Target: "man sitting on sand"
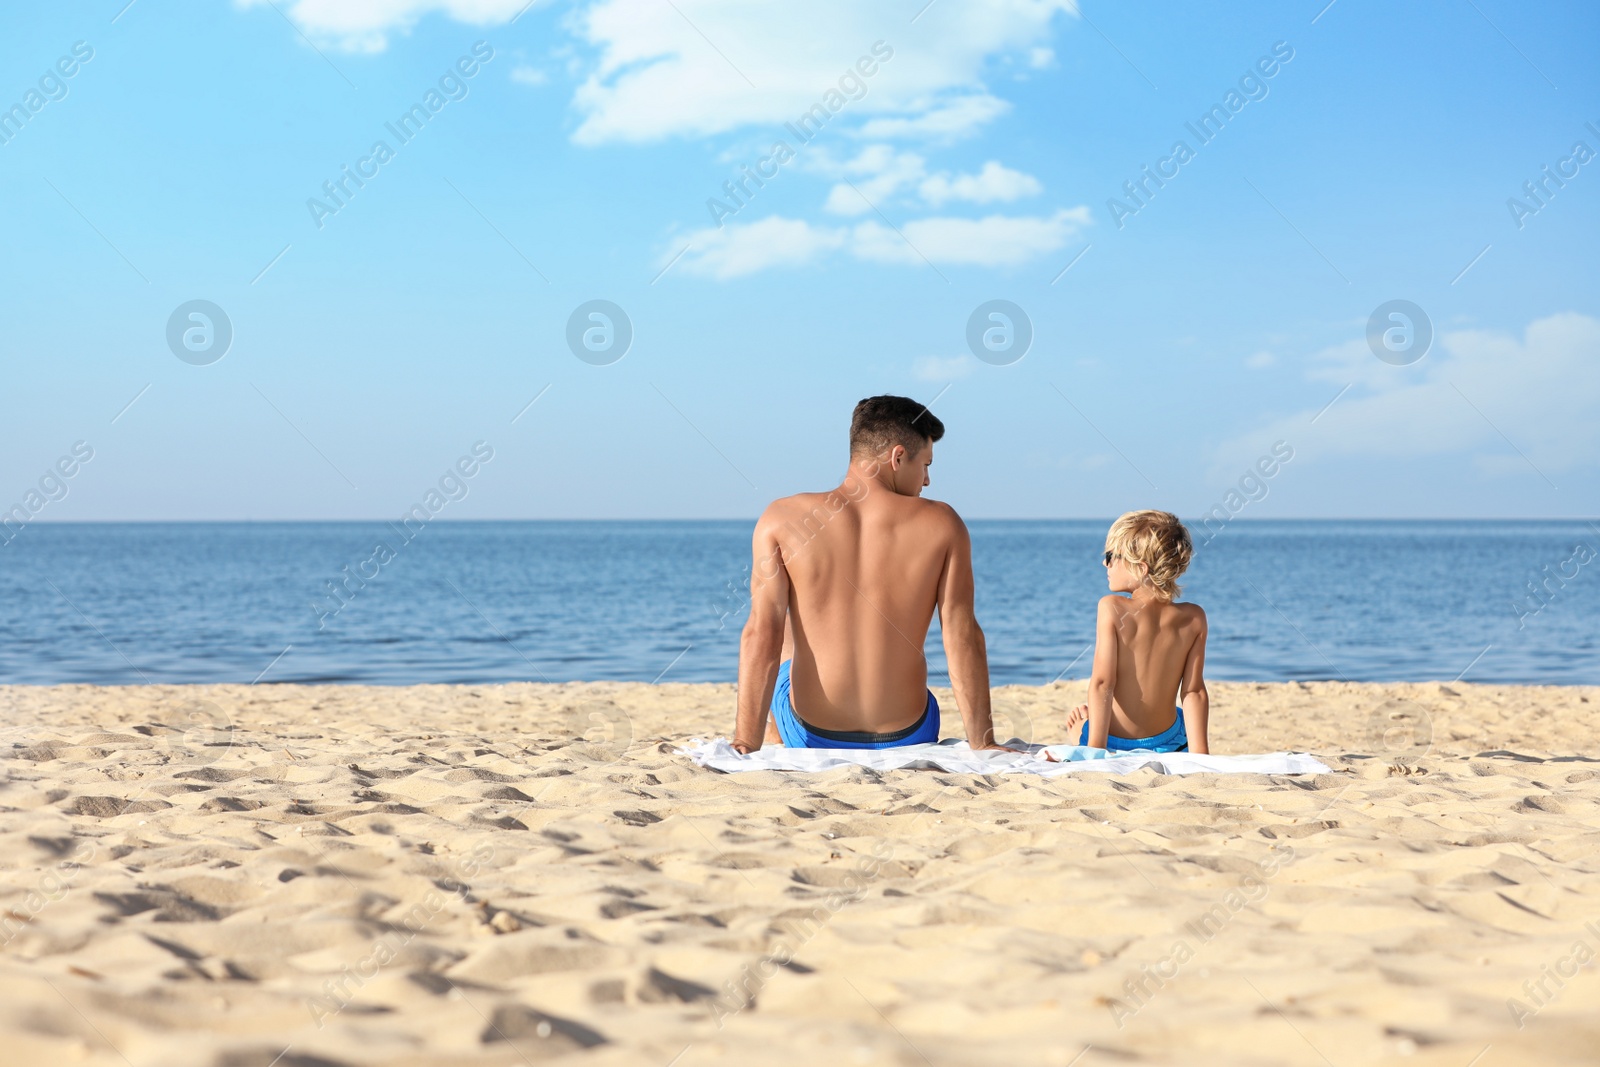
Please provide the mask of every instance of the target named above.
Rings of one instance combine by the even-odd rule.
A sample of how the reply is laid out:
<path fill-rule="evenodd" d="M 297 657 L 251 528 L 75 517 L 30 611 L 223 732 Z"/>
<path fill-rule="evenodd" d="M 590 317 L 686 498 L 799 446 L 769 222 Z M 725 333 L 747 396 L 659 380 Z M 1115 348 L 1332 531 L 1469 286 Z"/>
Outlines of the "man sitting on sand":
<path fill-rule="evenodd" d="M 877 395 L 856 405 L 850 428 L 850 466 L 840 486 L 826 493 L 804 493 L 774 501 L 763 513 L 754 532 L 750 615 L 741 637 L 737 716 L 733 746 L 742 753 L 757 751 L 765 742 L 794 747 L 873 749 L 938 741 L 939 707 L 928 686 L 923 646 L 934 611 L 938 610 L 951 679 L 971 748 L 994 749 L 985 640 L 974 614 L 970 539 L 964 523 L 949 505 L 920 498 L 943 426 L 924 406 L 906 397 Z"/>

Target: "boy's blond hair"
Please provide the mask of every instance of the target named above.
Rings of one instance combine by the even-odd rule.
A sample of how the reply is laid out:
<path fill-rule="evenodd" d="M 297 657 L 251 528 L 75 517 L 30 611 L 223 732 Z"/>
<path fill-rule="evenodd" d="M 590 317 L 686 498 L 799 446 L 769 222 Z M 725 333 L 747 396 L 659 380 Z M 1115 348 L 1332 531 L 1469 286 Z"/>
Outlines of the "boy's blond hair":
<path fill-rule="evenodd" d="M 1157 596 L 1168 602 L 1182 593 L 1176 579 L 1187 569 L 1192 558 L 1193 548 L 1189 532 L 1175 514 L 1157 510 L 1142 510 L 1124 514 L 1115 521 L 1107 533 L 1105 548 L 1131 563 L 1141 563 L 1146 566 L 1149 580 Z"/>

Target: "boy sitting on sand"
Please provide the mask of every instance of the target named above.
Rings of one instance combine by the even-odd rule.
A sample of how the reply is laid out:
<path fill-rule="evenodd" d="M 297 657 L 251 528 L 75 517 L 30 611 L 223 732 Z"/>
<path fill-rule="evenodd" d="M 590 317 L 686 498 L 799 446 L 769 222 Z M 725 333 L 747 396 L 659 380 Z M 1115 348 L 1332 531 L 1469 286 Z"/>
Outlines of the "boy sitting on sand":
<path fill-rule="evenodd" d="M 1109 529 L 1104 556 L 1108 585 L 1113 594 L 1099 600 L 1096 630 L 1096 643 L 1087 704 L 1076 706 L 1068 720 L 1068 733 L 1083 724 L 1077 744 L 1117 751 L 1137 749 L 1208 754 L 1207 726 L 1209 702 L 1203 675 L 1207 620 L 1198 604 L 1172 602 L 1181 591 L 1176 581 L 1189 565 L 1193 550 L 1188 531 L 1174 514 L 1148 509 L 1122 515 Z"/>

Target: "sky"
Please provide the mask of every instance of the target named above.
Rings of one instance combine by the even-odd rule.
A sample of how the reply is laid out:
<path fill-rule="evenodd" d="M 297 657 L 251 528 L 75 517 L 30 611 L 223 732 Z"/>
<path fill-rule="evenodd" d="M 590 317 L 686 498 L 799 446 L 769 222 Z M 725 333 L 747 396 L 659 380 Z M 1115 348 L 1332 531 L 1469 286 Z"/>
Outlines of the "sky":
<path fill-rule="evenodd" d="M 773 497 L 834 486 L 844 472 L 849 412 L 860 397 L 892 391 L 922 399 L 946 424 L 927 491 L 970 517 L 1102 517 L 1141 507 L 1253 517 L 1585 517 L 1600 491 L 1600 315 L 1594 241 L 1600 229 L 1600 7 L 1487 0 L 1132 5 L 1054 0 L 756 3 L 727 0 L 246 0 L 98 2 L 7 10 L 0 39 L 0 199 L 7 215 L 0 269 L 0 510 L 22 504 L 34 520 L 274 520 L 398 518 L 465 461 L 474 471 L 446 518 L 753 518 Z"/>

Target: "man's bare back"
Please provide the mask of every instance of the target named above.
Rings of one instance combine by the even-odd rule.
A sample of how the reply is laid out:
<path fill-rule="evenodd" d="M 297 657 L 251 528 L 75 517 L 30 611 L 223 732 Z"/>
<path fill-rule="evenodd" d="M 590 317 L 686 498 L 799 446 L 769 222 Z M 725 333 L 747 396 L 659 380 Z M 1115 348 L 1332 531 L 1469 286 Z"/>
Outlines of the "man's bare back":
<path fill-rule="evenodd" d="M 827 501 L 837 503 L 843 494 L 801 494 L 774 502 L 758 526 L 756 538 L 780 550 L 788 579 L 794 701 L 807 722 L 825 729 L 890 732 L 913 723 L 924 711 L 927 676 L 924 643 L 946 574 L 960 565 L 951 559 L 965 536 L 961 521 L 946 504 L 871 489 L 836 512 L 829 512 Z"/>
<path fill-rule="evenodd" d="M 767 718 L 782 659 L 789 657 L 792 709 L 806 725 L 825 731 L 885 735 L 916 725 L 929 706 L 924 643 L 934 612 L 938 610 L 953 685 L 972 747 L 993 747 L 984 638 L 974 616 L 970 541 L 965 525 L 949 505 L 919 498 L 932 460 L 933 440 L 910 436 L 911 449 L 896 443 L 866 451 L 856 446 L 862 408 L 875 401 L 900 401 L 905 398 L 875 398 L 861 403 L 852 426 L 852 460 L 846 478 L 832 492 L 799 494 L 773 502 L 760 517 L 754 534 L 750 616 L 741 639 L 739 702 L 734 745 L 747 752 L 780 739 Z"/>

